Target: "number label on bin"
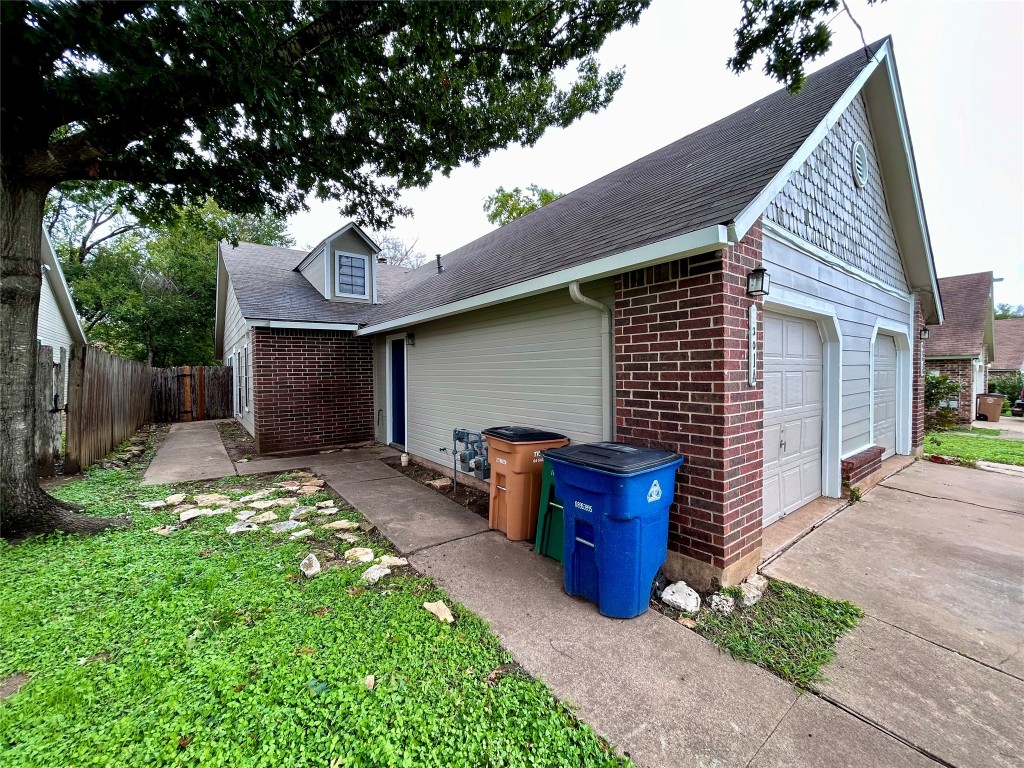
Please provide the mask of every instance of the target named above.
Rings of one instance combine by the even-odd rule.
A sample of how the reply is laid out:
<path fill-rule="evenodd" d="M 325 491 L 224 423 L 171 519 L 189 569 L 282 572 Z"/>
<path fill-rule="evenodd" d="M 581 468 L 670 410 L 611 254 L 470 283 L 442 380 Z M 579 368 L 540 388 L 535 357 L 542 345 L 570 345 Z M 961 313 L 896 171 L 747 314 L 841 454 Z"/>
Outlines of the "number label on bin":
<path fill-rule="evenodd" d="M 593 509 L 592 505 L 586 504 L 578 500 L 574 502 L 575 507 L 589 513 L 593 513 Z"/>
<path fill-rule="evenodd" d="M 657 478 L 652 483 L 652 484 L 647 494 L 647 499 L 648 503 L 656 502 L 662 498 L 662 490 Z"/>

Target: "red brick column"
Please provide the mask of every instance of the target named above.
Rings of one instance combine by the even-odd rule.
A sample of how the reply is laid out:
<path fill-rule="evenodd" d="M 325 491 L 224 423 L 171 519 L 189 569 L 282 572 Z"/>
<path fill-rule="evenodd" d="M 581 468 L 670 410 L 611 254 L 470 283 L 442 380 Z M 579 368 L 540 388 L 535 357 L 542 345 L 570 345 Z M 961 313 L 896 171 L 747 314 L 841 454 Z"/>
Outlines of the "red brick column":
<path fill-rule="evenodd" d="M 925 408 L 924 404 L 925 376 L 926 369 L 924 365 L 924 344 L 920 337 L 920 331 L 925 325 L 920 296 L 916 296 L 914 304 L 914 316 L 911 334 L 914 352 L 912 382 L 912 437 L 911 449 L 912 453 L 917 454 L 922 450 L 924 442 L 924 424 Z"/>
<path fill-rule="evenodd" d="M 297 329 L 257 329 L 253 330 L 252 351 L 254 420 L 258 452 L 277 453 L 321 448 L 371 440 L 374 436 L 372 342 L 369 338 L 352 336 L 351 332 Z"/>
<path fill-rule="evenodd" d="M 761 230 L 759 222 L 736 247 L 621 275 L 616 278 L 615 326 L 617 395 L 616 406 L 617 440 L 678 451 L 687 458 L 677 479 L 676 498 L 670 514 L 669 561 L 666 567 L 671 578 L 684 578 L 700 590 L 716 583 L 735 584 L 755 569 L 759 561 L 762 516 L 763 404 L 760 370 L 756 387 L 748 384 L 747 307 L 761 302 L 746 296 L 746 276 L 761 260 Z"/>

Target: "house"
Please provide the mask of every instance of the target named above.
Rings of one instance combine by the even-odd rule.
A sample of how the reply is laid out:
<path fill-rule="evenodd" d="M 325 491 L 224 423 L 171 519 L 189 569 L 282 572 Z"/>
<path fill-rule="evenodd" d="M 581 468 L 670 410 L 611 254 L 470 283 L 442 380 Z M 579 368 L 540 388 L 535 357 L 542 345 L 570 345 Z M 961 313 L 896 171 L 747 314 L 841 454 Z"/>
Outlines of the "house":
<path fill-rule="evenodd" d="M 1014 318 L 998 319 L 994 321 L 995 353 L 993 361 L 989 367 L 989 377 L 995 377 L 1003 374 L 1014 373 L 1024 373 L 1024 316 Z"/>
<path fill-rule="evenodd" d="M 39 343 L 52 348 L 54 363 L 60 363 L 62 349 L 68 359 L 72 344 L 86 344 L 87 340 L 71 296 L 70 290 L 45 230 L 42 234 L 41 255 L 43 278 L 40 293 L 39 312 L 37 322 L 37 336 Z"/>
<path fill-rule="evenodd" d="M 347 225 L 307 253 L 248 245 L 220 246 L 216 343 L 225 360 L 238 367 L 238 415 L 264 452 L 299 450 L 373 439 L 399 446 L 421 461 L 451 466 L 452 429 L 512 424 L 543 426 L 581 442 L 611 439 L 678 450 L 688 459 L 679 474 L 670 525 L 668 575 L 698 586 L 736 583 L 758 567 L 763 527 L 822 496 L 841 497 L 843 482 L 856 483 L 889 456 L 919 452 L 923 439 L 923 378 L 915 342 L 924 323 L 941 323 L 942 309 L 891 40 L 885 39 L 812 74 L 799 96 L 782 90 L 415 270 L 397 270 L 375 262 L 376 246 L 357 226 Z"/>
<path fill-rule="evenodd" d="M 948 407 L 957 408 L 959 421 L 967 423 L 974 419 L 976 396 L 988 392 L 988 365 L 995 357 L 994 305 L 993 300 L 993 272 L 985 272 L 942 278 L 938 281 L 946 319 L 942 325 L 929 327 L 929 336 L 924 345 L 926 371 L 945 374 L 963 387 L 956 401 L 950 401 Z"/>

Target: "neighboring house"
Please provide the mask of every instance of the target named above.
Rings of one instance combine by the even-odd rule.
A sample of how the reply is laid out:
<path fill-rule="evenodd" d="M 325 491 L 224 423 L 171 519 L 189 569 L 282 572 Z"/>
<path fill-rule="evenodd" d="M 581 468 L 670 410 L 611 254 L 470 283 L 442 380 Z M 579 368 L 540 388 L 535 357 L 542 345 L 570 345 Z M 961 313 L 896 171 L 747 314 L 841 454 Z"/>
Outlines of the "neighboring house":
<path fill-rule="evenodd" d="M 938 280 L 945 318 L 942 325 L 929 327 L 930 335 L 924 345 L 926 372 L 943 373 L 959 383 L 962 388 L 958 398 L 947 405 L 958 410 L 960 422 L 969 422 L 974 419 L 976 396 L 987 392 L 988 376 L 988 365 L 995 357 L 994 346 L 995 342 L 993 292 L 993 273 L 989 271 L 943 278 Z"/>
<path fill-rule="evenodd" d="M 43 277 L 40 294 L 39 312 L 37 323 L 37 338 L 41 344 L 52 347 L 54 363 L 60 363 L 60 353 L 63 348 L 69 359 L 72 344 L 86 344 L 87 340 L 79 318 L 76 312 L 69 288 L 45 230 L 42 235 L 41 254 Z"/>
<path fill-rule="evenodd" d="M 239 416 L 263 452 L 313 449 L 371 439 L 400 446 L 420 460 L 450 465 L 452 429 L 525 423 L 556 430 L 579 442 L 609 439 L 670 448 L 685 454 L 671 514 L 668 573 L 703 588 L 717 582 L 736 583 L 759 565 L 762 527 L 821 496 L 840 497 L 844 478 L 854 484 L 892 454 L 915 454 L 923 442 L 923 378 L 915 344 L 923 324 L 941 322 L 942 312 L 891 40 L 883 40 L 811 75 L 799 96 L 781 91 L 585 186 L 445 256 L 440 262 L 405 271 L 376 264 L 377 247 L 351 224 L 307 253 L 248 245 L 220 247 L 216 343 L 225 360 L 239 366 Z M 767 296 L 748 292 L 748 281 L 762 264 L 771 276 Z"/>
<path fill-rule="evenodd" d="M 993 377 L 1008 373 L 1024 373 L 1024 317 L 1000 319 L 994 320 L 995 347 L 994 359 L 989 369 L 989 376 Z"/>

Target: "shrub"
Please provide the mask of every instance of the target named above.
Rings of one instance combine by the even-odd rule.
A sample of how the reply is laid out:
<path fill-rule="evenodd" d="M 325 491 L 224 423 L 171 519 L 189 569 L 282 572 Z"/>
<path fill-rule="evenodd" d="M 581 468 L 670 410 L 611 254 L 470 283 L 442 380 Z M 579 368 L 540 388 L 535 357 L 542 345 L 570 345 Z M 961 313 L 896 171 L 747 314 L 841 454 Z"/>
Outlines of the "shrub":
<path fill-rule="evenodd" d="M 1011 404 L 1020 398 L 1022 389 L 1024 389 L 1024 373 L 1018 372 L 1013 372 L 1009 373 L 1005 373 L 993 378 L 989 382 L 989 393 L 1002 394 L 1006 396 L 1006 402 Z"/>
<path fill-rule="evenodd" d="M 958 424 L 958 413 L 956 409 L 941 405 L 957 397 L 962 390 L 962 386 L 945 374 L 927 373 L 925 381 L 925 431 L 939 431 L 951 429 Z"/>

